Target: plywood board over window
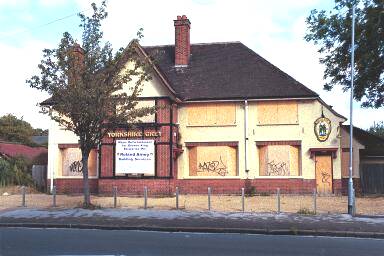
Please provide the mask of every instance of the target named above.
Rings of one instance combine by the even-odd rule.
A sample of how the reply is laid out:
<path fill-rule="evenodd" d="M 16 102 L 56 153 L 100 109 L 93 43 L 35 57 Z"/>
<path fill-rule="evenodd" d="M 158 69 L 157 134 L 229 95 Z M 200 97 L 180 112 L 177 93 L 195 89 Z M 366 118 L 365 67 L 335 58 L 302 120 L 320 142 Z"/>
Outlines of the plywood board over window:
<path fill-rule="evenodd" d="M 64 176 L 82 176 L 82 167 L 81 158 L 82 158 L 81 154 L 81 150 L 78 148 L 64 148 L 66 149 L 61 149 L 62 163 L 62 168 L 61 175 Z M 91 150 L 88 160 L 88 170 L 89 176 L 96 176 L 97 174 L 97 155 L 95 150 Z"/>
<path fill-rule="evenodd" d="M 262 125 L 283 124 L 298 124 L 298 106 L 297 101 L 262 101 L 257 103 L 258 124 Z"/>
<path fill-rule="evenodd" d="M 349 169 L 350 153 L 345 151 L 344 151 L 342 152 L 341 161 L 341 172 L 342 178 L 348 178 L 349 176 Z"/>
<path fill-rule="evenodd" d="M 232 125 L 236 124 L 236 103 L 197 103 L 195 104 L 188 104 L 187 107 L 188 125 L 193 126 L 215 126 L 228 125 Z"/>
<path fill-rule="evenodd" d="M 293 145 L 267 145 L 263 146 L 258 146 L 259 160 L 259 176 L 300 176 L 300 147 Z"/>
<path fill-rule="evenodd" d="M 232 176 L 237 176 L 237 147 L 227 146 L 198 146 L 189 148 L 189 176 L 215 176 L 219 177 Z"/>

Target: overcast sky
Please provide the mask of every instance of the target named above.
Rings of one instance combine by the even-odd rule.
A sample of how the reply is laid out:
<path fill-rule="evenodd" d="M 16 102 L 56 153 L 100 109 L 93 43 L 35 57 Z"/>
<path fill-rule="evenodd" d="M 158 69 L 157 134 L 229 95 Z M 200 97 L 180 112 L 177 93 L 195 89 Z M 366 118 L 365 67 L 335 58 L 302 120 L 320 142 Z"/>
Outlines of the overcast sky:
<path fill-rule="evenodd" d="M 144 0 L 134 1 L 108 0 L 108 16 L 103 27 L 105 39 L 111 42 L 115 49 L 126 46 L 140 28 L 144 28 L 144 37 L 141 41 L 142 45 L 174 44 L 174 33 L 173 20 L 178 15 L 186 14 L 191 22 L 191 43 L 200 43 L 234 41 L 240 41 L 306 86 L 320 94 L 321 98 L 342 115 L 349 117 L 349 93 L 344 93 L 338 88 L 330 92 L 322 90 L 323 67 L 318 63 L 319 56 L 314 45 L 306 42 L 303 38 L 306 30 L 305 19 L 312 9 L 332 9 L 334 0 L 256 0 L 250 1 L 240 0 L 222 1 L 208 0 L 148 1 Z M 1 56 L 0 63 L 1 74 L 0 79 L 1 88 L 0 97 L 0 116 L 9 113 L 23 118 L 37 128 L 49 128 L 49 119 L 41 114 L 36 104 L 47 98 L 47 94 L 28 87 L 25 81 L 37 72 L 37 66 L 42 56 L 42 49 L 56 47 L 63 33 L 67 31 L 79 39 L 80 31 L 78 27 L 79 19 L 75 14 L 82 11 L 90 15 L 90 1 L 86 0 L 0 0 L 0 52 Z M 361 109 L 359 103 L 354 104 L 354 122 L 357 127 L 368 128 L 375 121 L 384 120 L 384 109 Z"/>

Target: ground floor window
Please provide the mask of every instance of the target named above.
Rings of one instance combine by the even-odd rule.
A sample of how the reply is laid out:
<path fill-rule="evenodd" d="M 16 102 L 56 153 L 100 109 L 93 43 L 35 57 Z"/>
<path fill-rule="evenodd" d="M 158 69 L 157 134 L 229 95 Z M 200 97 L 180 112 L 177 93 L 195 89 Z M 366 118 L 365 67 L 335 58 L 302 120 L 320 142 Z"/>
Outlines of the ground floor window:
<path fill-rule="evenodd" d="M 76 147 L 69 147 L 65 148 L 60 148 L 61 158 L 61 172 L 61 176 L 82 176 L 82 170 L 83 166 L 81 162 L 82 157 L 80 148 Z M 88 160 L 88 175 L 91 177 L 97 176 L 97 155 L 96 150 L 91 150 Z"/>
<path fill-rule="evenodd" d="M 258 145 L 259 161 L 259 176 L 300 176 L 300 145 Z"/>
<path fill-rule="evenodd" d="M 216 176 L 220 177 L 231 176 L 238 176 L 237 163 L 237 146 L 217 145 L 200 145 L 198 146 L 193 146 L 189 147 L 189 176 Z"/>

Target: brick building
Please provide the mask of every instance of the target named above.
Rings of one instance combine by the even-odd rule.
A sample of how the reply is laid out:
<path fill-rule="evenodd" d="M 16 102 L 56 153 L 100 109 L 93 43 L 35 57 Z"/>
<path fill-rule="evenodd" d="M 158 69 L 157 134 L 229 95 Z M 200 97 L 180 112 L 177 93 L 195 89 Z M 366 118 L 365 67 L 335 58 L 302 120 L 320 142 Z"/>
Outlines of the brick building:
<path fill-rule="evenodd" d="M 321 100 L 318 94 L 303 85 L 239 42 L 190 44 L 190 21 L 184 16 L 178 16 L 174 22 L 175 30 L 175 45 L 153 46 L 134 45 L 139 55 L 153 58 L 151 79 L 144 85 L 139 104 L 145 106 L 158 106 L 158 110 L 154 115 L 145 117 L 134 131 L 122 126 L 110 132 L 99 147 L 91 152 L 89 164 L 91 192 L 111 193 L 113 186 L 118 186 L 119 193 L 132 194 L 141 194 L 145 185 L 153 195 L 173 194 L 177 186 L 182 193 L 206 193 L 208 185 L 214 193 L 239 193 L 241 188 L 254 189 L 258 192 L 271 192 L 278 188 L 284 193 L 311 193 L 315 187 L 319 193 L 340 193 L 342 189 L 341 163 L 341 137 L 340 126 L 346 119 Z M 81 157 L 76 136 L 52 123 L 49 134 L 49 152 L 48 179 L 53 178 L 59 192 L 82 192 L 82 176 L 79 164 Z"/>

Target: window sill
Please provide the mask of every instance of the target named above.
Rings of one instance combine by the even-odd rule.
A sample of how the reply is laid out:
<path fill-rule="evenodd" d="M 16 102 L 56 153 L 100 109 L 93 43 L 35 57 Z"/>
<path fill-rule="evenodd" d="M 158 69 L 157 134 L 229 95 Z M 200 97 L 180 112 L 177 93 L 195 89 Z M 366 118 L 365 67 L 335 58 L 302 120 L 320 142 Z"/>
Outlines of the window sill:
<path fill-rule="evenodd" d="M 83 179 L 83 176 L 55 176 L 54 179 Z M 90 176 L 87 178 L 92 179 L 98 179 L 98 177 L 96 176 Z"/>
<path fill-rule="evenodd" d="M 191 179 L 195 180 L 204 179 L 240 179 L 240 176 L 186 176 L 188 177 L 183 177 L 183 179 Z"/>
<path fill-rule="evenodd" d="M 303 176 L 255 176 L 254 179 L 303 179 Z"/>

